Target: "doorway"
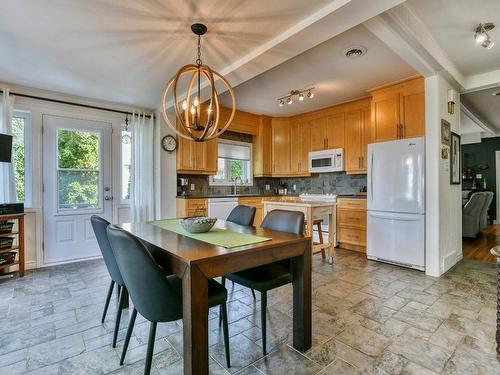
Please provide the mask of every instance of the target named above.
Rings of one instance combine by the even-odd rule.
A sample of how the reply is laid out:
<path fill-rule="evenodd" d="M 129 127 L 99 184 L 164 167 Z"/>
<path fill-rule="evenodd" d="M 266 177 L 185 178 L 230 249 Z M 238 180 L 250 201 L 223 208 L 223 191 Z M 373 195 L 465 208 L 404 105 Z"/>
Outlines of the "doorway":
<path fill-rule="evenodd" d="M 97 214 L 111 221 L 113 209 L 112 202 L 111 141 L 112 123 L 85 120 L 59 116 L 43 115 L 43 129 L 42 144 L 43 152 L 43 226 L 44 230 L 43 259 L 44 264 L 60 263 L 91 258 L 101 255 L 90 221 L 92 215 Z"/>

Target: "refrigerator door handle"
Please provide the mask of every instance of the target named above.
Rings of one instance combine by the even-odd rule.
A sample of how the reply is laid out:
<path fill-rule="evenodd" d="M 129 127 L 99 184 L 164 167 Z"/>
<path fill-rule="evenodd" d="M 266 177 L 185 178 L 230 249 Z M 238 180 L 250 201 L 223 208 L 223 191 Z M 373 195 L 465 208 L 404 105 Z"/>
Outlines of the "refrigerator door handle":
<path fill-rule="evenodd" d="M 370 201 L 373 201 L 373 165 L 374 153 L 372 149 L 370 152 L 370 176 L 369 174 L 370 182 Z"/>
<path fill-rule="evenodd" d="M 370 212 L 369 214 L 370 216 L 382 219 L 394 220 L 403 221 L 416 221 L 420 220 L 420 219 L 419 215 L 413 214 L 414 215 L 396 214 L 387 214 L 375 212 Z"/>

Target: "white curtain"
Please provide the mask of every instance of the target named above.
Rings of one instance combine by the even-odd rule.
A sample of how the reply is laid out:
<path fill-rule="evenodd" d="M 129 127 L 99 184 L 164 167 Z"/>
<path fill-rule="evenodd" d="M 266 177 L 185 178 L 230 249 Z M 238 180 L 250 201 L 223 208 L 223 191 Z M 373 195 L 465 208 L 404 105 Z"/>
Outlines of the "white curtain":
<path fill-rule="evenodd" d="M 154 119 L 152 115 L 148 119 L 144 113 L 134 113 L 132 116 L 132 173 L 131 206 L 131 216 L 132 222 L 139 222 L 153 220 L 155 219 L 154 168 Z"/>
<path fill-rule="evenodd" d="M 0 203 L 15 202 L 16 198 L 13 163 L 4 163 L 0 162 Z M 3 88 L 3 92 L 0 104 L 0 133 L 12 135 L 12 118 L 14 97 L 9 95 L 9 88 Z"/>

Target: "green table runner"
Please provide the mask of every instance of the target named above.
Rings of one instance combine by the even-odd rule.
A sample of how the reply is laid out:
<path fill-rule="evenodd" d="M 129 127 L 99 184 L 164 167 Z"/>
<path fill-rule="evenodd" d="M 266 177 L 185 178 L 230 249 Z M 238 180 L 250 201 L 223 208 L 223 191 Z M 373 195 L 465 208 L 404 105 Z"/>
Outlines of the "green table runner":
<path fill-rule="evenodd" d="M 167 230 L 201 241 L 226 248 L 231 248 L 248 245 L 271 240 L 271 238 L 263 237 L 250 234 L 235 232 L 228 230 L 217 228 L 212 228 L 209 232 L 203 233 L 190 233 L 183 229 L 179 219 L 169 219 L 165 220 L 153 221 L 149 224 L 151 224 L 161 228 Z"/>

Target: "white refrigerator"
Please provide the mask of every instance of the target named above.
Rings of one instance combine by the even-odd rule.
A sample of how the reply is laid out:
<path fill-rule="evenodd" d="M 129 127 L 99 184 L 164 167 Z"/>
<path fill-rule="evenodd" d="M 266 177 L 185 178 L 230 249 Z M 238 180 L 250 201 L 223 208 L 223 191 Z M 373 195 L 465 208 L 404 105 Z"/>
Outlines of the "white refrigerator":
<path fill-rule="evenodd" d="M 367 229 L 367 256 L 370 259 L 390 263 L 425 271 L 425 145 L 424 138 L 406 139 L 372 144 L 368 144 Z"/>

